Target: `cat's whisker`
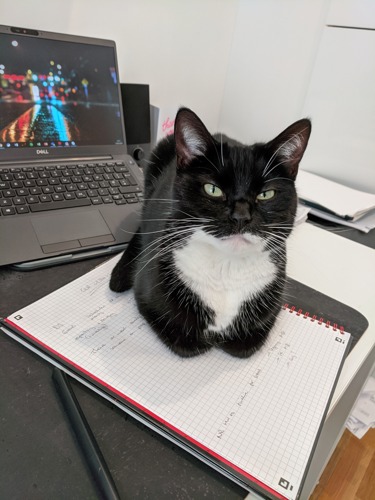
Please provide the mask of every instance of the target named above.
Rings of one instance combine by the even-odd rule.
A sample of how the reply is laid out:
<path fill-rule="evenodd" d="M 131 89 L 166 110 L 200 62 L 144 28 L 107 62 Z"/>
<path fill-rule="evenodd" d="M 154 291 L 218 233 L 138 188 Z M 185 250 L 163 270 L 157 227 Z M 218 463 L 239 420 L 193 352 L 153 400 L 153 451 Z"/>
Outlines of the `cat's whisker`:
<path fill-rule="evenodd" d="M 281 161 L 275 165 L 265 173 L 263 173 L 263 177 L 266 177 L 270 175 L 274 169 L 281 165 L 285 163 L 288 163 L 289 160 L 287 159 Z"/>
<path fill-rule="evenodd" d="M 167 230 L 165 229 L 157 230 L 145 232 L 138 231 L 136 232 L 127 231 L 123 229 L 120 230 L 123 232 L 129 234 L 135 234 L 137 233 L 143 235 L 155 234 L 159 233 L 163 233 Z"/>
<path fill-rule="evenodd" d="M 220 142 L 221 154 L 221 158 L 222 166 L 224 167 L 223 149 L 223 145 L 222 132 L 220 135 Z"/>
<path fill-rule="evenodd" d="M 154 157 L 160 161 L 161 161 L 160 157 L 156 155 L 158 154 L 155 153 L 155 150 L 153 150 L 152 155 Z"/>
<path fill-rule="evenodd" d="M 193 227 L 186 228 L 182 230 L 180 229 L 171 234 L 169 232 L 165 235 L 154 241 L 143 250 L 138 256 L 139 257 L 142 253 L 144 254 L 148 249 L 149 251 L 146 256 L 155 251 L 156 251 L 156 254 L 146 261 L 146 263 L 138 270 L 137 275 L 151 262 L 158 257 L 163 253 L 168 254 L 172 248 L 173 250 L 185 242 L 180 240 L 184 239 L 185 240 L 187 236 L 191 235 L 196 226 L 191 226 Z M 160 250 L 156 250 L 164 240 L 168 240 L 169 237 L 171 240 L 169 244 L 160 248 Z M 173 241 L 173 237 L 178 238 L 177 241 Z M 145 256 L 143 254 L 143 259 Z M 156 248 L 149 248 L 154 247 Z"/>
<path fill-rule="evenodd" d="M 281 246 L 280 245 L 285 243 L 285 237 L 269 236 L 265 238 L 265 239 L 267 246 L 278 252 L 283 253 L 284 253 L 284 249 L 279 247 Z"/>
<path fill-rule="evenodd" d="M 265 222 L 264 226 L 269 227 L 283 227 L 285 226 L 292 227 L 294 226 L 294 222 L 292 221 L 274 221 L 276 222 L 266 223 Z"/>
<path fill-rule="evenodd" d="M 303 130 L 299 132 L 294 134 L 287 140 L 282 143 L 273 154 L 263 170 L 263 176 L 265 177 L 267 176 L 269 172 L 267 170 L 270 165 L 275 157 L 282 148 L 286 148 L 284 147 L 291 142 L 296 140 L 301 141 L 301 139 L 302 133 L 307 129 L 303 129 Z"/>
<path fill-rule="evenodd" d="M 141 268 L 137 271 L 136 276 L 138 276 L 143 270 L 147 266 L 161 255 L 161 254 L 169 249 L 168 245 L 166 248 L 162 248 L 155 253 L 152 257 L 146 260 L 146 261 Z M 143 263 L 143 260 L 140 260 L 140 263 Z M 175 244 L 170 244 L 170 246 L 173 246 Z M 151 253 L 155 250 L 153 249 L 152 249 Z M 146 258 L 148 254 L 149 255 L 148 253 L 146 256 Z"/>
<path fill-rule="evenodd" d="M 286 240 L 287 237 L 285 235 L 281 235 L 265 231 L 266 232 L 264 232 L 266 236 L 263 237 L 264 241 L 266 242 L 268 246 L 272 245 L 275 250 L 279 250 L 284 251 L 284 249 L 280 248 L 280 244 L 284 244 Z"/>
<path fill-rule="evenodd" d="M 274 234 L 268 233 L 268 241 L 275 242 L 275 243 L 277 242 L 280 244 L 286 243 L 285 242 L 287 238 L 287 235 L 283 234 Z"/>
<path fill-rule="evenodd" d="M 284 264 L 286 263 L 285 252 L 281 251 L 278 247 L 277 249 L 277 245 L 269 245 L 268 249 L 275 258 L 276 256 L 279 262 L 279 266 L 280 264 Z"/>
<path fill-rule="evenodd" d="M 181 242 L 180 241 L 178 242 L 172 242 L 168 245 L 165 247 L 160 248 L 160 250 L 156 251 L 155 255 L 154 255 L 149 259 L 145 262 L 145 263 L 138 271 L 136 275 L 137 275 L 147 266 L 153 261 L 162 255 L 168 252 L 173 248 L 173 249 L 177 247 Z M 154 251 L 154 249 L 151 250 Z"/>
<path fill-rule="evenodd" d="M 153 241 L 148 245 L 139 253 L 138 253 L 136 257 L 129 261 L 129 265 L 130 264 L 135 261 L 143 254 L 146 252 L 151 250 L 152 252 L 152 246 L 157 246 L 161 243 L 163 239 L 169 236 L 170 235 L 165 235 L 158 238 Z"/>
<path fill-rule="evenodd" d="M 174 212 L 179 212 L 185 215 L 191 219 L 200 220 L 204 220 L 208 221 L 213 219 L 209 219 L 195 216 L 186 212 L 183 210 L 176 207 L 174 207 Z M 144 198 L 143 201 L 150 201 L 154 202 L 155 201 L 159 202 L 174 203 L 178 202 L 178 200 L 169 199 L 157 198 L 153 198 L 147 199 L 149 198 Z M 142 219 L 147 221 L 156 220 L 164 220 L 162 219 Z M 167 219 L 168 218 L 164 219 L 167 220 Z"/>
<path fill-rule="evenodd" d="M 218 158 L 220 164 L 220 157 L 218 151 L 217 152 L 216 142 L 214 138 L 214 137 L 211 136 L 210 138 Z M 221 165 L 224 166 L 223 156 L 222 151 L 221 151 Z M 221 135 L 221 150 L 222 150 L 222 133 Z M 216 168 L 217 168 L 211 161 L 210 163 Z M 205 158 L 207 159 L 206 156 Z"/>
<path fill-rule="evenodd" d="M 270 179 L 268 179 L 263 181 L 264 183 L 276 181 L 274 180 L 284 180 L 294 183 L 295 181 L 293 179 L 285 177 L 274 177 Z"/>
<path fill-rule="evenodd" d="M 148 219 L 144 218 L 143 221 L 152 221 L 150 222 L 159 221 L 166 221 L 164 222 L 170 221 L 183 223 L 187 221 L 188 222 L 193 222 L 191 221 L 198 222 L 203 222 L 210 221 L 213 219 L 201 218 L 185 218 L 187 219 L 181 218 L 174 218 L 168 217 L 166 218 L 152 218 Z"/>
<path fill-rule="evenodd" d="M 207 155 L 202 154 L 202 155 L 206 160 L 207 161 L 214 167 L 217 172 L 219 172 L 219 168 L 209 159 L 205 156 Z M 216 149 L 215 147 L 215 150 L 217 153 Z M 219 159 L 220 161 L 220 158 Z"/>
<path fill-rule="evenodd" d="M 290 229 L 290 230 L 294 228 L 294 225 L 292 224 L 286 223 L 284 224 L 274 224 L 276 225 L 269 224 L 265 224 L 265 228 L 266 227 L 269 229 L 279 229 L 281 230 Z"/>
<path fill-rule="evenodd" d="M 177 231 L 171 233 L 171 231 L 168 232 L 162 236 L 160 236 L 154 240 L 149 244 L 139 253 L 138 253 L 136 257 L 129 262 L 130 263 L 139 258 L 142 254 L 146 254 L 146 256 L 153 251 L 154 251 L 154 246 L 156 248 L 162 244 L 165 240 L 172 239 L 176 236 L 180 236 L 180 235 L 185 233 L 191 234 L 192 230 L 196 227 L 194 226 L 190 227 L 192 228 L 187 228 L 184 230 L 180 230 L 177 235 Z M 167 229 L 163 230 L 167 232 Z M 145 257 L 145 255 L 142 256 Z"/>
<path fill-rule="evenodd" d="M 176 201 L 176 200 L 165 198 L 144 198 L 143 201 L 153 201 L 151 202 L 158 201 L 158 202 L 163 201 L 173 203 L 177 202 Z"/>
<path fill-rule="evenodd" d="M 282 237 L 285 241 L 286 237 L 286 236 L 284 232 L 285 228 L 283 227 L 278 229 L 280 229 L 280 232 L 277 231 L 277 229 L 272 231 L 269 231 L 265 229 L 263 231 L 264 233 L 269 235 L 272 237 L 277 237 L 281 238 Z M 276 228 L 271 228 L 274 229 Z"/>
<path fill-rule="evenodd" d="M 134 235 L 138 232 L 136 231 L 128 231 L 122 228 L 120 228 L 120 232 L 121 231 L 127 234 Z"/>
<path fill-rule="evenodd" d="M 189 218 L 188 219 L 197 221 L 204 220 L 209 221 L 213 221 L 213 219 L 211 218 L 206 218 L 194 216 L 180 209 L 176 209 L 175 211 L 185 215 Z"/>
<path fill-rule="evenodd" d="M 263 170 L 263 177 L 266 177 L 268 168 L 272 164 L 273 160 L 276 156 L 278 152 L 282 147 L 284 145 L 282 145 L 274 152 L 269 160 Z"/>
<path fill-rule="evenodd" d="M 165 240 L 171 239 L 173 242 L 173 238 L 177 236 L 182 236 L 180 235 L 186 233 L 190 234 L 192 230 L 192 228 L 187 228 L 184 230 L 180 230 L 177 235 L 177 232 L 173 232 L 169 231 L 166 229 L 164 229 L 165 234 L 154 240 L 148 245 L 147 245 L 143 251 L 138 254 L 138 257 L 143 253 L 148 250 L 153 246 L 157 246 L 163 242 Z"/>
<path fill-rule="evenodd" d="M 165 228 L 160 230 L 149 231 L 145 232 L 138 231 L 128 231 L 124 229 L 121 228 L 121 231 L 125 233 L 134 235 L 138 232 L 138 234 L 146 235 L 149 234 L 155 234 L 167 231 L 168 229 L 169 228 Z M 167 218 L 165 219 L 142 219 L 145 221 L 166 221 L 183 223 L 186 222 L 191 223 L 191 219 L 179 219 Z M 212 219 L 197 218 L 193 220 L 196 222 L 206 223 L 212 221 Z"/>

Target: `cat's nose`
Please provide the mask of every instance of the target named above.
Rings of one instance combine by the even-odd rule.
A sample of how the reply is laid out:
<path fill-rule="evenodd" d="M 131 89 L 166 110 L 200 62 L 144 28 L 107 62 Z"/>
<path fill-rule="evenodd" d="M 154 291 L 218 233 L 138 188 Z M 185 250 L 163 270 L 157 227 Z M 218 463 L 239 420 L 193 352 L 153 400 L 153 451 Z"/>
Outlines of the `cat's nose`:
<path fill-rule="evenodd" d="M 251 221 L 252 217 L 251 216 L 249 204 L 247 202 L 243 202 L 237 201 L 230 216 L 231 220 L 242 225 L 246 223 Z"/>

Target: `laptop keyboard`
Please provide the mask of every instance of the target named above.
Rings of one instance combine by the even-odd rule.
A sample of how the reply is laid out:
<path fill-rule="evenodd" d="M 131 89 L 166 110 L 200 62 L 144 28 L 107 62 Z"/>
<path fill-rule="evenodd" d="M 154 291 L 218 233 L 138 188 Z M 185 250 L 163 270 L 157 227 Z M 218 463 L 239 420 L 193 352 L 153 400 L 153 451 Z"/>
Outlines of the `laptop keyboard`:
<path fill-rule="evenodd" d="M 13 215 L 21 215 L 26 213 L 93 205 L 112 204 L 126 204 L 137 203 L 142 200 L 142 191 L 124 162 L 108 162 L 104 163 L 90 163 L 71 165 L 20 167 L 4 169 L 0 170 L 0 212 L 2 216 Z"/>

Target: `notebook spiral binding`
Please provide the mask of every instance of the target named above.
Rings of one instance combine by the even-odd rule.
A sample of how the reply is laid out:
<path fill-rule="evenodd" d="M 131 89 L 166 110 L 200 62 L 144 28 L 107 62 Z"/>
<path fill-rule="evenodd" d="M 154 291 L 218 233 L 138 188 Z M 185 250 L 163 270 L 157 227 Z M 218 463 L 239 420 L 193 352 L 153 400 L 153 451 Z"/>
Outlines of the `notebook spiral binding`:
<path fill-rule="evenodd" d="M 326 328 L 332 328 L 334 332 L 338 331 L 342 334 L 344 334 L 344 327 L 340 326 L 336 323 L 331 324 L 331 322 L 321 317 L 319 319 L 317 315 L 313 315 L 310 317 L 310 312 L 303 312 L 302 308 L 297 310 L 295 306 L 291 306 L 287 303 L 286 302 L 283 306 L 284 311 L 285 310 L 289 310 L 290 313 L 296 313 L 297 316 L 303 316 L 304 319 L 308 319 L 312 322 L 318 321 L 316 322 L 320 325 L 323 325 L 323 323 Z"/>

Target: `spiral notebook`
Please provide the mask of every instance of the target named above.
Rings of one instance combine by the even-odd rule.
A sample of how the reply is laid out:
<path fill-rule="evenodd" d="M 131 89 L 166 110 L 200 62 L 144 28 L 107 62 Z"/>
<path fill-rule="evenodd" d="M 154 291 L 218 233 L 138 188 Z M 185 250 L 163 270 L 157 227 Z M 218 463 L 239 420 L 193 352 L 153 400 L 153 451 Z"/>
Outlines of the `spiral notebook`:
<path fill-rule="evenodd" d="M 217 348 L 195 358 L 183 359 L 169 351 L 156 336 L 138 313 L 132 292 L 117 294 L 110 291 L 108 285 L 110 273 L 116 261 L 116 257 L 85 275 L 3 320 L 3 331 L 74 376 L 128 412 L 240 484 L 269 498 L 298 499 L 335 385 L 350 344 L 350 335 L 341 327 L 292 307 L 284 306 L 264 347 L 248 359 L 235 359 Z"/>

